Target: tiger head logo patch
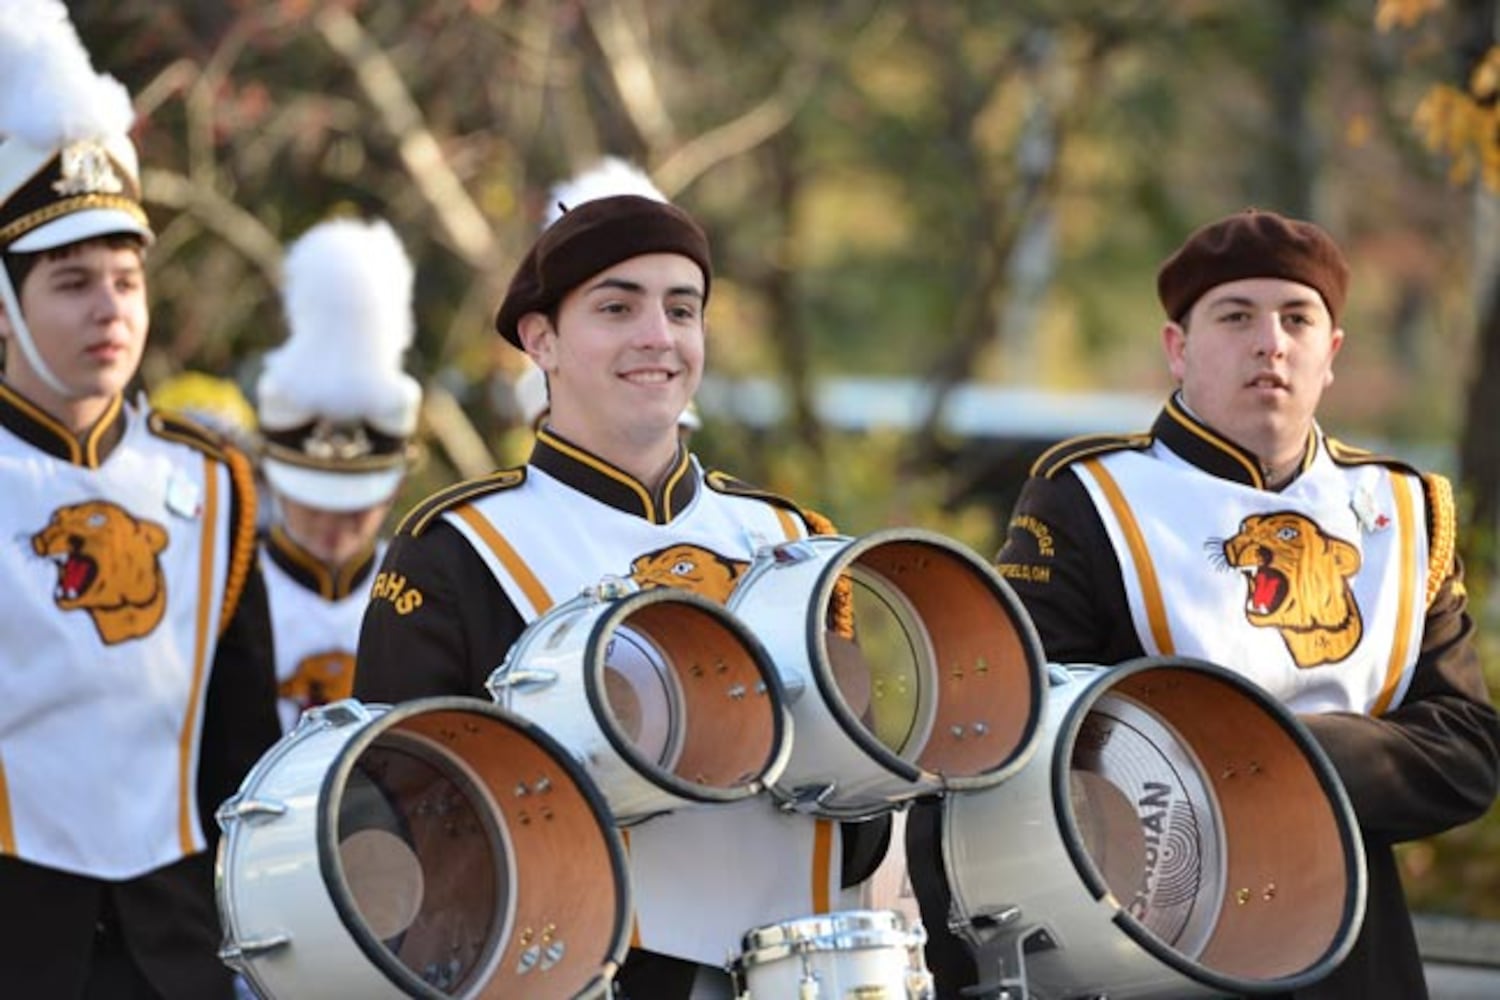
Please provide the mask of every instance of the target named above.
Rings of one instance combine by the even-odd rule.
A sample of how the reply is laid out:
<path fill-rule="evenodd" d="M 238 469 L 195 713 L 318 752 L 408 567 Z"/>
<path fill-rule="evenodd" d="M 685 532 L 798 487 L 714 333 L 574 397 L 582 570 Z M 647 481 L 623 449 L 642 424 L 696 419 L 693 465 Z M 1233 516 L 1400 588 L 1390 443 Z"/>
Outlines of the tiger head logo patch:
<path fill-rule="evenodd" d="M 696 593 L 720 603 L 726 603 L 735 585 L 748 567 L 748 562 L 729 559 L 705 548 L 688 544 L 677 544 L 634 558 L 629 575 L 643 590 L 658 587 L 671 587 Z"/>
<path fill-rule="evenodd" d="M 333 650 L 311 655 L 302 659 L 290 677 L 280 683 L 278 690 L 279 697 L 295 703 L 299 711 L 352 697 L 356 658 L 346 650 Z"/>
<path fill-rule="evenodd" d="M 170 539 L 163 525 L 136 518 L 118 505 L 105 501 L 91 501 L 56 509 L 46 527 L 29 539 L 34 553 L 56 564 L 57 582 L 52 595 L 58 607 L 65 611 L 82 610 L 89 614 L 102 641 L 110 645 L 149 635 L 163 619 L 166 605 L 166 580 L 158 558 Z"/>
<path fill-rule="evenodd" d="M 1362 565 L 1359 551 L 1353 544 L 1325 533 L 1319 525 L 1299 513 L 1283 512 L 1245 517 L 1236 534 L 1222 542 L 1222 554 L 1229 567 L 1243 574 L 1248 590 L 1243 612 L 1251 625 L 1277 629 L 1298 667 L 1307 668 L 1344 660 L 1362 639 L 1362 618 L 1349 581 Z"/>

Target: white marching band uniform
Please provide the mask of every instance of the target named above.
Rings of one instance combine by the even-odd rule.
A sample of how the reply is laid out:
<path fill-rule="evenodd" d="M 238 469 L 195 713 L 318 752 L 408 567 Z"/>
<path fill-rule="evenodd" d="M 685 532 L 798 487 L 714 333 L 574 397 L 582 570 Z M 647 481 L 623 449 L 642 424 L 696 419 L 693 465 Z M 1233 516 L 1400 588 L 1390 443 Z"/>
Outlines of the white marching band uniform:
<path fill-rule="evenodd" d="M 229 465 L 189 439 L 176 437 L 159 418 L 123 405 L 124 435 L 104 460 L 67 461 L 38 448 L 8 428 L 0 432 L 0 482 L 7 499 L 0 507 L 0 529 L 10 542 L 0 550 L 0 571 L 11 583 L 9 599 L 0 605 L 0 632 L 5 649 L 29 651 L 9 660 L 0 678 L 0 851 L 51 868 L 108 879 L 131 878 L 206 848 L 196 803 L 199 737 L 212 658 L 231 581 L 236 539 L 230 511 L 235 488 Z M 112 624 L 89 626 L 87 607 L 64 608 L 96 575 L 99 585 L 128 584 L 105 579 L 115 573 L 152 574 L 159 568 L 159 578 L 141 591 L 160 601 L 158 625 L 143 606 L 143 620 L 118 632 Z M 49 523 L 73 538 L 42 550 Z M 23 400 L 0 386 L 4 401 L 29 410 Z"/>
<path fill-rule="evenodd" d="M 1278 493 L 1204 476 L 1159 441 L 1145 451 L 1118 451 L 1073 465 L 1092 498 L 1118 558 L 1137 635 L 1148 655 L 1190 656 L 1221 664 L 1258 683 L 1295 712 L 1352 711 L 1382 713 L 1400 702 L 1420 650 L 1422 621 L 1430 589 L 1426 500 L 1421 478 L 1381 464 L 1337 465 L 1321 433 L 1304 472 Z M 1327 627 L 1329 649 L 1319 652 L 1311 640 L 1294 651 L 1279 629 L 1260 626 L 1247 615 L 1245 567 L 1229 567 L 1219 553 L 1206 553 L 1188 539 L 1213 538 L 1251 518 L 1265 518 L 1259 531 L 1282 532 L 1288 550 L 1342 549 L 1348 619 L 1340 628 Z M 1344 579 L 1319 581 L 1319 590 L 1286 595 L 1305 604 L 1345 587 Z M 1221 572 L 1203 572 L 1209 558 Z M 1150 511 L 1150 517 L 1136 517 L 1137 508 Z"/>
<path fill-rule="evenodd" d="M 636 947 L 718 967 L 736 952 L 745 930 L 762 924 L 841 908 L 839 823 L 779 811 L 765 795 L 747 801 L 657 816 L 626 830 L 636 905 Z M 712 557 L 746 568 L 758 548 L 807 535 L 801 520 L 763 500 L 701 488 L 706 478 L 695 460 L 688 457 L 678 472 L 700 483 L 684 511 L 662 511 L 660 521 L 629 514 L 557 480 L 534 465 L 527 468 L 524 483 L 489 494 L 441 515 L 469 541 L 528 625 L 556 604 L 609 576 L 628 577 L 640 557 L 672 549 Z M 680 585 L 720 600 L 725 596 L 692 585 L 693 567 L 683 564 Z M 565 443 L 542 431 L 552 446 L 571 451 Z M 528 526 L 546 523 L 548 531 L 529 530 Z M 575 452 L 575 459 L 593 463 L 592 457 Z"/>
<path fill-rule="evenodd" d="M 278 525 L 260 542 L 261 565 L 266 584 L 275 645 L 279 713 L 283 731 L 290 732 L 305 709 L 344 698 L 352 694 L 355 657 L 360 625 L 368 600 L 368 587 L 385 549 L 379 540 L 373 548 L 335 573 L 299 546 Z"/>

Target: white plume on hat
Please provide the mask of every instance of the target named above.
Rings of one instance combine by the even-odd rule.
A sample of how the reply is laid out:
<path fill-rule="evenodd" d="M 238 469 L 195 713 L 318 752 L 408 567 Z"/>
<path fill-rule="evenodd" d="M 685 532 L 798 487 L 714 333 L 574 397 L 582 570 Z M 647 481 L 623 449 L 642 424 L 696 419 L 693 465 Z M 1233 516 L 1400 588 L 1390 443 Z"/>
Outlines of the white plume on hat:
<path fill-rule="evenodd" d="M 383 220 L 336 219 L 319 224 L 293 243 L 285 256 L 283 300 L 290 335 L 285 344 L 269 353 L 256 389 L 260 421 L 268 429 L 288 429 L 322 418 L 340 421 L 364 421 L 388 436 L 409 437 L 416 427 L 422 389 L 402 368 L 402 360 L 414 337 L 413 299 L 414 269 L 393 229 Z"/>
<path fill-rule="evenodd" d="M 135 119 L 128 90 L 111 75 L 96 73 L 61 0 L 0 0 L 0 135 L 16 138 L 38 149 L 50 150 L 72 140 L 101 139 L 127 134 Z"/>
<path fill-rule="evenodd" d="M 36 253 L 103 236 L 132 233 L 148 243 L 153 237 L 140 197 L 137 154 L 128 134 L 135 116 L 127 89 L 111 76 L 96 72 L 61 0 L 0 0 L 0 252 Z M 73 399 L 80 392 L 61 381 L 44 360 L 22 315 L 17 291 L 6 274 L 0 274 L 0 303 L 11 317 L 15 340 L 31 369 L 58 395 Z"/>
<path fill-rule="evenodd" d="M 618 157 L 604 157 L 597 165 L 553 186 L 550 191 L 544 229 L 558 220 L 565 210 L 569 210 L 582 203 L 600 198 L 624 195 L 636 195 L 664 202 L 670 201 L 653 183 L 642 169 Z"/>

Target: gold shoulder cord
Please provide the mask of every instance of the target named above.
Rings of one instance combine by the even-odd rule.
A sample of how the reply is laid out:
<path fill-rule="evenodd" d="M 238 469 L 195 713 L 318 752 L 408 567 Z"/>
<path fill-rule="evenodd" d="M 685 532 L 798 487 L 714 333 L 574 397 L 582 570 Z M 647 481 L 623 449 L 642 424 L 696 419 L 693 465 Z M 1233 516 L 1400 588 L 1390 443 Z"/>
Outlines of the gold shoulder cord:
<path fill-rule="evenodd" d="M 230 566 L 219 630 L 221 635 L 233 615 L 243 591 L 255 553 L 255 536 L 257 517 L 257 495 L 252 468 L 247 457 L 236 449 L 226 449 L 224 456 L 229 470 L 233 488 L 239 500 L 237 522 L 232 527 Z"/>
<path fill-rule="evenodd" d="M 852 640 L 854 633 L 854 616 L 852 582 L 847 575 L 842 575 L 836 582 L 830 600 L 829 612 L 830 618 L 829 627 L 840 636 Z M 800 511 L 814 535 L 835 535 L 840 533 L 831 520 L 816 511 L 803 507 Z"/>
<path fill-rule="evenodd" d="M 1427 494 L 1430 515 L 1431 533 L 1426 599 L 1429 607 L 1443 584 L 1453 570 L 1456 545 L 1456 512 L 1451 482 L 1444 476 L 1434 473 L 1421 477 Z"/>

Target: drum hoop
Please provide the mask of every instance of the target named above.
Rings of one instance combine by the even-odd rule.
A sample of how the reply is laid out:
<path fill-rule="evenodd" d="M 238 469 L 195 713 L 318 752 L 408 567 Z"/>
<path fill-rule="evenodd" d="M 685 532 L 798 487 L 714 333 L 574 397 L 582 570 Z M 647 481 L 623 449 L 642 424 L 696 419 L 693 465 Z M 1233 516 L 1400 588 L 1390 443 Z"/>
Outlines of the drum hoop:
<path fill-rule="evenodd" d="M 1016 595 L 993 568 L 967 548 L 938 533 L 922 529 L 902 528 L 881 530 L 852 539 L 842 536 L 818 536 L 823 539 L 837 537 L 846 542 L 820 573 L 813 590 L 812 608 L 817 612 L 806 620 L 806 642 L 812 674 L 827 708 L 849 738 L 874 761 L 908 782 L 936 778 L 890 750 L 871 735 L 845 707 L 822 641 L 823 616 L 831 600 L 840 574 L 866 551 L 895 541 L 927 544 L 959 559 L 1002 603 L 1016 628 L 1017 638 L 1028 656 L 1033 676 L 1029 692 L 1030 703 L 1025 736 L 1008 762 L 984 774 L 965 777 L 941 776 L 945 788 L 976 789 L 996 784 L 1017 771 L 1033 754 L 1041 730 L 1046 658 L 1038 633 Z"/>
<path fill-rule="evenodd" d="M 1259 704 L 1303 751 L 1338 820 L 1339 835 L 1349 866 L 1349 891 L 1342 923 L 1345 928 L 1355 927 L 1366 906 L 1367 874 L 1352 805 L 1330 761 L 1305 726 L 1283 705 L 1263 689 L 1226 668 L 1210 662 L 1189 657 L 1143 656 L 1095 672 L 1071 703 L 1057 729 L 1051 775 L 1052 803 L 1056 825 L 1067 853 L 1086 890 L 1096 899 L 1110 898 L 1111 892 L 1096 864 L 1083 847 L 1081 835 L 1068 810 L 1070 757 L 1084 719 L 1100 698 L 1127 676 L 1159 667 L 1190 667 L 1211 675 Z M 1231 994 L 1261 994 L 1293 991 L 1321 980 L 1346 957 L 1356 942 L 1357 933 L 1340 934 L 1333 948 L 1318 961 L 1300 973 L 1271 980 L 1253 980 L 1225 975 L 1195 962 L 1168 945 L 1119 904 L 1112 920 L 1140 947 L 1185 978 Z"/>
<path fill-rule="evenodd" d="M 247 789 L 263 789 L 266 780 L 305 740 L 322 731 L 352 725 L 358 730 L 386 713 L 391 708 L 388 704 L 362 703 L 348 699 L 315 707 L 302 714 L 293 728 L 264 753 L 249 770 L 236 793 L 220 806 L 221 810 L 245 795 Z M 248 821 L 241 818 L 229 823 L 220 817 L 221 835 L 214 861 L 214 893 L 225 943 L 240 944 L 245 938 L 240 921 L 236 881 L 229 876 L 231 863 L 237 861 L 243 825 Z M 267 993 L 255 962 L 235 960 L 230 964 L 260 992 Z"/>
<path fill-rule="evenodd" d="M 738 967 L 746 969 L 800 955 L 888 948 L 910 951 L 925 944 L 927 936 L 920 922 L 908 927 L 899 912 L 879 910 L 860 910 L 839 912 L 760 927 L 746 933 L 743 940 L 743 951 L 735 963 Z M 799 934 L 798 927 L 812 928 Z"/>
<path fill-rule="evenodd" d="M 332 791 L 344 788 L 355 761 L 382 733 L 411 716 L 442 711 L 458 711 L 486 715 L 521 732 L 547 754 L 573 781 L 601 831 L 617 888 L 613 935 L 604 964 L 620 967 L 628 947 L 633 900 L 625 850 L 608 805 L 581 767 L 559 742 L 528 720 L 495 705 L 471 698 L 447 696 L 414 700 L 394 706 L 363 727 L 346 742 L 329 765 L 320 789 L 315 838 L 322 881 L 345 929 L 366 957 L 399 987 L 421 1000 L 454 1000 L 454 995 L 438 991 L 420 980 L 362 927 L 362 922 L 337 860 L 337 805 Z"/>
<path fill-rule="evenodd" d="M 692 592 L 666 586 L 636 592 L 612 602 L 605 612 L 595 618 L 585 645 L 584 685 L 587 701 L 599 728 L 614 750 L 636 773 L 668 793 L 687 800 L 714 803 L 737 802 L 764 791 L 772 777 L 781 775 L 791 755 L 791 742 L 788 736 L 790 713 L 781 680 L 766 648 L 745 624 L 719 604 Z M 641 607 L 662 602 L 684 603 L 714 618 L 744 644 L 760 669 L 773 715 L 772 752 L 757 779 L 735 788 L 714 788 L 687 782 L 645 758 L 616 726 L 604 689 L 604 651 L 609 636 L 632 614 Z"/>

